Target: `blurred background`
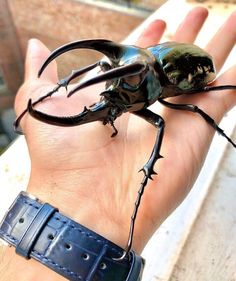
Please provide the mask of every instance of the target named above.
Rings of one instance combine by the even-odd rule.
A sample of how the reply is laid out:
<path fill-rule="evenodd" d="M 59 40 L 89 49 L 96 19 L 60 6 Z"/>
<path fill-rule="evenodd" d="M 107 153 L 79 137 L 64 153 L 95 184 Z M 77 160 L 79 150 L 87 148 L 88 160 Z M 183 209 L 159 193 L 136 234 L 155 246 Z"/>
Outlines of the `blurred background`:
<path fill-rule="evenodd" d="M 163 0 L 53 0 L 0 0 L 0 155 L 16 136 L 12 128 L 12 124 L 15 118 L 13 107 L 14 99 L 17 91 L 23 81 L 24 65 L 25 54 L 28 40 L 34 37 L 39 39 L 52 50 L 63 44 L 73 41 L 90 38 L 105 38 L 118 42 L 122 40 L 152 13 L 167 1 Z M 72 51 L 62 56 L 57 60 L 59 65 L 59 76 L 62 77 L 68 75 L 72 69 L 76 69 L 94 62 L 100 58 L 100 54 L 90 51 L 81 50 L 79 51 Z M 194 2 L 194 4 L 203 4 L 210 9 L 216 5 L 220 4 L 221 9 L 227 12 L 227 8 L 231 5 L 236 5 L 236 0 L 227 1 L 209 0 L 186 0 L 186 2 Z M 177 0 L 174 3 L 177 9 L 183 1 Z M 174 17 L 178 17 L 178 13 L 173 8 Z"/>
<path fill-rule="evenodd" d="M 89 38 L 104 38 L 116 41 L 121 41 L 146 18 L 156 9 L 155 18 L 164 19 L 167 23 L 167 30 L 163 40 L 170 40 L 176 29 L 190 8 L 199 4 L 208 8 L 210 12 L 209 18 L 197 40 L 198 46 L 203 46 L 215 32 L 230 13 L 236 9 L 236 0 L 171 0 L 167 1 L 149 0 L 118 0 L 114 1 L 78 0 L 0 0 L 0 154 L 16 137 L 11 126 L 15 118 L 13 107 L 15 95 L 23 80 L 25 54 L 28 40 L 33 37 L 41 40 L 52 50 L 61 45 L 71 41 Z M 190 194 L 182 204 L 163 224 L 153 237 L 143 252 L 146 262 L 143 280 L 148 281 L 160 280 L 171 281 L 183 280 L 194 281 L 236 281 L 236 226 L 235 219 L 236 209 L 235 198 L 236 167 L 235 150 L 221 136 L 215 136 L 201 173 Z M 0 219 L 20 190 L 26 190 L 30 173 L 30 161 L 25 140 L 22 136 L 0 158 L 0 185 L 1 189 L 0 198 Z M 100 54 L 81 50 L 71 52 L 62 56 L 57 60 L 60 77 L 66 76 L 70 71 L 91 63 L 99 59 Z M 221 126 L 228 135 L 232 135 L 232 139 L 236 140 L 235 121 L 236 112 L 234 109 L 223 121 Z M 236 63 L 236 48 L 227 61 L 227 67 Z M 5 248 L 0 245 L 0 260 Z"/>
<path fill-rule="evenodd" d="M 44 0 L 40 1 L 34 0 L 0 0 L 0 155 L 16 136 L 12 128 L 12 124 L 15 118 L 13 107 L 14 99 L 16 93 L 23 81 L 24 65 L 24 59 L 28 40 L 34 36 L 43 42 L 52 50 L 61 45 L 71 41 L 89 38 L 104 38 L 116 41 L 121 41 L 128 34 L 165 1 L 161 0 L 126 0 L 103 1 L 89 0 Z M 95 61 L 101 56 L 98 53 L 81 50 L 78 54 L 78 50 L 62 56 L 59 60 L 59 71 L 60 77 L 67 75 L 72 69 L 76 69 Z"/>

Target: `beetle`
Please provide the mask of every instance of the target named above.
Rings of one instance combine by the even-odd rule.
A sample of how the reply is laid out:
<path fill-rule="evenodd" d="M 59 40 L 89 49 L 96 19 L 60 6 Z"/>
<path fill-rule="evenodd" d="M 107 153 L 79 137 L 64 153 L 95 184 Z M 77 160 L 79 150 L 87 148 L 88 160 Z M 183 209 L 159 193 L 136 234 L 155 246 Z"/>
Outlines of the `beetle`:
<path fill-rule="evenodd" d="M 64 53 L 74 49 L 91 49 L 101 52 L 106 58 L 88 66 L 78 70 L 73 70 L 70 75 L 60 80 L 54 89 L 37 100 L 33 102 L 29 100 L 27 108 L 21 114 L 14 123 L 15 130 L 19 132 L 18 128 L 21 120 L 27 112 L 33 117 L 43 122 L 54 125 L 61 126 L 75 126 L 96 121 L 102 121 L 104 125 L 110 124 L 114 131 L 111 137 L 114 137 L 118 132 L 114 124 L 115 119 L 126 112 L 132 113 L 142 118 L 157 128 L 157 136 L 150 157 L 141 170 L 144 174 L 137 196 L 131 220 L 127 245 L 122 256 L 117 259 L 123 259 L 130 251 L 132 246 L 135 222 L 142 196 L 148 182 L 156 172 L 154 170 L 154 165 L 158 159 L 162 157 L 160 153 L 164 132 L 165 122 L 162 117 L 147 108 L 158 100 L 162 105 L 172 109 L 188 111 L 199 114 L 202 118 L 220 134 L 224 137 L 236 148 L 236 144 L 224 132 L 208 114 L 196 106 L 191 104 L 174 104 L 164 99 L 185 94 L 192 94 L 202 92 L 236 89 L 236 85 L 210 86 L 216 77 L 216 72 L 212 58 L 209 54 L 199 47 L 195 45 L 175 42 L 167 42 L 146 48 L 140 48 L 135 46 L 119 44 L 109 40 L 102 39 L 90 40 L 85 40 L 75 41 L 60 47 L 53 51 L 43 64 L 38 73 L 39 77 L 50 62 Z M 80 90 L 91 85 L 106 81 L 106 86 L 99 101 L 89 107 L 85 107 L 82 112 L 74 116 L 68 116 L 62 117 L 50 115 L 37 110 L 33 107 L 55 93 L 62 87 L 67 87 L 72 80 L 89 71 L 97 67 L 103 72 L 89 79 L 81 82 L 66 95 L 71 96 Z"/>

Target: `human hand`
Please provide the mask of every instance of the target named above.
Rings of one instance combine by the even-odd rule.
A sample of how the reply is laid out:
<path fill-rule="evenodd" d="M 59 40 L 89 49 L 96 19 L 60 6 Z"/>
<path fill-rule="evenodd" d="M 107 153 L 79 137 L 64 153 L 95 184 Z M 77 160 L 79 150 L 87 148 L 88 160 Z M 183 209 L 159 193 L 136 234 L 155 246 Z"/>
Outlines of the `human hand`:
<path fill-rule="evenodd" d="M 112 131 L 109 126 L 104 126 L 99 122 L 68 128 L 58 127 L 39 122 L 27 115 L 23 120 L 22 125 L 29 149 L 32 167 L 28 191 L 41 199 L 59 207 L 62 212 L 104 236 L 123 247 L 126 245 L 130 219 L 141 180 L 143 174 L 136 174 L 149 158 L 155 138 L 156 129 L 146 122 L 131 114 L 125 114 L 116 120 L 116 126 L 119 132 L 115 138 L 110 138 Z M 138 215 L 135 230 L 134 245 L 135 251 L 140 252 L 154 231 L 169 214 L 184 198 L 192 186 L 194 181 L 200 170 L 214 133 L 212 129 L 200 118 L 185 112 L 178 112 L 163 108 L 157 104 L 151 108 L 166 120 L 166 129 L 161 153 L 165 158 L 159 161 L 155 166 L 158 176 L 154 177 L 154 181 L 148 183 Z M 58 80 L 56 64 L 52 63 L 46 70 L 41 79 L 37 79 L 37 73 L 42 63 L 50 53 L 40 42 L 34 40 L 34 46 L 29 49 L 26 62 L 26 75 L 24 84 L 19 91 L 16 101 L 16 110 L 18 115 L 25 108 L 29 97 L 34 100 L 50 91 Z M 100 88 L 96 86 L 85 90 L 67 100 L 63 91 L 37 106 L 38 109 L 53 115 L 61 115 L 76 114 L 82 110 L 85 104 L 88 105 L 95 101 Z M 229 108 L 235 104 L 236 97 L 229 91 L 223 94 L 213 93 L 177 97 L 171 100 L 178 103 L 193 103 L 205 110 L 218 122 Z M 236 18 L 234 13 L 205 48 L 213 56 L 218 72 L 235 43 L 235 33 L 234 29 Z M 194 9 L 175 33 L 173 40 L 178 41 L 192 43 L 197 35 L 207 15 L 206 9 Z M 138 46 L 147 46 L 157 44 L 164 30 L 164 22 L 156 21 L 144 33 L 139 39 Z M 215 85 L 236 84 L 234 67 L 217 78 Z M 187 115 L 192 122 L 187 123 Z M 224 34 L 224 42 L 221 41 Z"/>

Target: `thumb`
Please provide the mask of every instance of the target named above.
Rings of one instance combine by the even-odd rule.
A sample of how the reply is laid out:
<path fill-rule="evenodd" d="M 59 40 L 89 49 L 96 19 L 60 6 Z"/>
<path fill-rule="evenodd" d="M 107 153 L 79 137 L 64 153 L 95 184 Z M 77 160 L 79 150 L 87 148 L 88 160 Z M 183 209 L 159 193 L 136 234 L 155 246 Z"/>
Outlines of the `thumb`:
<path fill-rule="evenodd" d="M 27 54 L 26 52 L 25 69 L 25 81 L 27 80 L 36 79 L 38 76 L 38 72 L 41 66 L 48 56 L 49 56 L 50 52 L 49 50 L 40 40 L 36 39 L 30 39 L 28 43 Z M 55 83 L 57 83 L 58 79 L 57 70 L 57 66 L 55 61 L 53 61 L 46 69 L 41 77 L 45 80 Z"/>

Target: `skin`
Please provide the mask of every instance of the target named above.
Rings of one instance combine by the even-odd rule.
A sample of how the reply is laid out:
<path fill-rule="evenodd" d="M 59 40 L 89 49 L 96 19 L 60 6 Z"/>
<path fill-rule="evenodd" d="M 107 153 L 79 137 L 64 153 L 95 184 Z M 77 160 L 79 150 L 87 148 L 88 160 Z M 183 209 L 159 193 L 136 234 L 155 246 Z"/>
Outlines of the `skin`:
<path fill-rule="evenodd" d="M 157 132 L 155 128 L 145 121 L 131 114 L 124 114 L 114 122 L 119 132 L 115 138 L 110 138 L 112 127 L 104 126 L 99 122 L 68 128 L 53 126 L 39 122 L 26 114 L 21 124 L 25 134 L 31 159 L 32 168 L 27 191 L 57 207 L 65 214 L 123 247 L 126 246 L 131 215 L 139 186 L 143 176 L 142 173 L 137 173 L 147 160 L 151 152 Z M 151 109 L 164 117 L 166 124 L 165 133 L 161 153 L 165 158 L 158 161 L 155 166 L 158 175 L 154 177 L 154 181 L 149 182 L 142 200 L 136 223 L 133 247 L 139 254 L 154 232 L 168 215 L 179 205 L 188 193 L 200 171 L 214 134 L 214 130 L 207 125 L 200 117 L 191 113 L 171 110 L 156 103 Z M 28 99 L 34 100 L 51 90 L 58 80 L 56 62 L 51 63 L 43 74 L 41 78 L 37 80 L 37 73 L 42 63 L 49 55 L 49 51 L 40 41 L 33 39 L 29 44 L 26 58 L 25 71 L 25 80 L 16 97 L 15 107 L 17 116 L 25 109 Z M 39 280 L 56 281 L 66 280 L 33 260 L 26 261 L 14 253 L 14 249 L 7 249 L 0 265 L 0 281 L 35 281 Z M 38 105 L 37 109 L 56 115 L 65 115 L 79 113 L 85 104 L 89 105 L 98 99 L 97 94 L 102 90 L 97 86 L 93 86 L 67 99 L 63 90 L 58 94 Z M 218 122 L 229 109 L 236 104 L 236 95 L 231 90 L 223 93 L 213 92 L 188 96 L 181 96 L 170 99 L 174 103 L 194 103 L 204 110 Z M 232 13 L 205 48 L 213 56 L 218 72 L 236 42 L 236 13 Z M 172 40 L 193 43 L 204 22 L 207 17 L 207 11 L 203 8 L 195 8 L 187 16 L 177 30 Z M 164 21 L 157 20 L 148 26 L 135 44 L 144 47 L 150 46 L 158 43 L 165 29 Z M 236 65 L 219 76 L 214 85 L 231 84 L 236 84 Z"/>

